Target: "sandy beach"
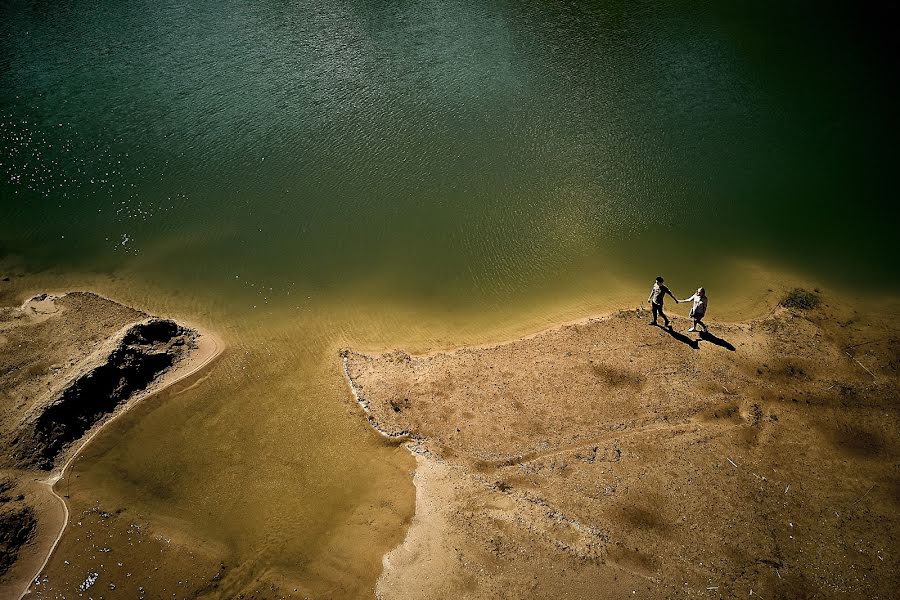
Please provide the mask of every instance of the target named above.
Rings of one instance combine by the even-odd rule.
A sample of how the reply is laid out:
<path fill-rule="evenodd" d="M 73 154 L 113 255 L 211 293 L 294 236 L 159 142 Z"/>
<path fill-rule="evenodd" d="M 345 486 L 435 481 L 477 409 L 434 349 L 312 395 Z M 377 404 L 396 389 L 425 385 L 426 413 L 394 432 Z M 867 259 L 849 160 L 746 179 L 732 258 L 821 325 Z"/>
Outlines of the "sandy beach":
<path fill-rule="evenodd" d="M 341 352 L 350 387 L 370 423 L 385 435 L 404 441 L 416 457 L 416 513 L 404 542 L 386 556 L 376 595 L 380 598 L 673 597 L 892 597 L 897 579 L 898 427 L 897 391 L 900 350 L 892 309 L 864 314 L 818 293 L 797 291 L 769 314 L 747 323 L 711 323 L 711 335 L 686 334 L 688 319 L 674 318 L 674 332 L 648 325 L 649 313 L 640 309 L 579 321 L 507 343 L 414 355 L 401 351 L 373 355 L 352 349 Z"/>
<path fill-rule="evenodd" d="M 0 576 L 0 597 L 25 598 L 42 573 L 70 521 L 66 485 L 71 465 L 105 427 L 137 404 L 165 391 L 193 385 L 224 349 L 224 342 L 215 334 L 157 318 L 90 292 L 72 292 L 63 294 L 39 294 L 19 306 L 3 308 L 0 323 L 0 364 L 4 364 L 2 388 L 5 398 L 0 425 L 4 433 L 4 463 L 1 470 L 4 483 L 3 517 L 4 539 L 14 542 L 4 549 L 12 559 Z M 51 414 L 52 430 L 40 429 L 46 414 Z"/>

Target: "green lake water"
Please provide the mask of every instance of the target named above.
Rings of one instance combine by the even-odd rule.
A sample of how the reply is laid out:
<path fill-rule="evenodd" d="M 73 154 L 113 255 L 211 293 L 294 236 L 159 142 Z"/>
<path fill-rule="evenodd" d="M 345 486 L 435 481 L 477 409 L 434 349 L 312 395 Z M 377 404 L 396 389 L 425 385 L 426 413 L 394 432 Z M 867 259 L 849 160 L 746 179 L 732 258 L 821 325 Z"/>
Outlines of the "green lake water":
<path fill-rule="evenodd" d="M 20 275 L 26 289 L 88 287 L 146 309 L 196 322 L 221 333 L 230 349 L 204 384 L 118 422 L 81 461 L 83 489 L 214 543 L 241 571 L 231 583 L 234 591 L 274 569 L 327 594 L 367 593 L 385 550 L 372 540 L 370 556 L 338 539 L 363 535 L 369 521 L 400 530 L 411 509 L 407 459 L 368 432 L 343 383 L 336 354 L 339 347 L 430 349 L 497 339 L 609 308 L 639 305 L 659 272 L 681 296 L 705 284 L 714 314 L 734 319 L 755 317 L 773 286 L 790 285 L 784 274 L 831 288 L 894 293 L 894 74 L 873 15 L 809 3 L 757 3 L 742 9 L 715 2 L 257 2 L 3 2 L 0 6 L 0 269 Z M 381 507 L 394 516 L 357 519 L 361 507 Z M 321 567 L 336 556 L 372 567 Z"/>

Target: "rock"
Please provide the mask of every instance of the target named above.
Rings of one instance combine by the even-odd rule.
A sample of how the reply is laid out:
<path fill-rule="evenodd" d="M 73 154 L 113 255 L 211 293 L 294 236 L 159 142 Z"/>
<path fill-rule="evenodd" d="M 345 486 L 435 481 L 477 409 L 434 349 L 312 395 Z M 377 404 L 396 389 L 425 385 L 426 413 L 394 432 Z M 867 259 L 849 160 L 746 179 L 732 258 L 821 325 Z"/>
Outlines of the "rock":
<path fill-rule="evenodd" d="M 4 503 L 0 508 L 0 576 L 4 575 L 17 558 L 21 548 L 30 541 L 34 534 L 36 526 L 36 521 L 32 507 L 20 502 Z"/>

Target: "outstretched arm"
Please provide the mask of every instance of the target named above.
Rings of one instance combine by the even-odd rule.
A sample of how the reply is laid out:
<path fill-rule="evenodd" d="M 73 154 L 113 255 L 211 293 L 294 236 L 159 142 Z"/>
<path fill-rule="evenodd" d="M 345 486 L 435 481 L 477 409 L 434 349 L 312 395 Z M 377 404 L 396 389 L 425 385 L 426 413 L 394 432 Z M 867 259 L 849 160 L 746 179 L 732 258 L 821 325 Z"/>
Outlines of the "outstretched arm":
<path fill-rule="evenodd" d="M 692 301 L 696 298 L 696 294 L 688 298 L 680 301 L 676 300 L 678 302 L 688 302 Z"/>
<path fill-rule="evenodd" d="M 674 295 L 671 291 L 667 289 L 666 292 L 670 297 L 678 303 L 680 302 Z"/>

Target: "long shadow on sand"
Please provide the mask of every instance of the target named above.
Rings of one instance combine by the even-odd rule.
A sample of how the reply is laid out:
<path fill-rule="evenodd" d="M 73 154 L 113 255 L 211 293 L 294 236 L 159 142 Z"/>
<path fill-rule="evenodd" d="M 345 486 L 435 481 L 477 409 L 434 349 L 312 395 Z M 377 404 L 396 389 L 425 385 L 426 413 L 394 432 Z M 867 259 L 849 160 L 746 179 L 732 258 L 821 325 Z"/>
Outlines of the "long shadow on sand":
<path fill-rule="evenodd" d="M 699 332 L 700 339 L 711 343 L 727 349 L 728 350 L 733 352 L 737 350 L 731 343 L 708 332 Z"/>
<path fill-rule="evenodd" d="M 700 349 L 698 340 L 693 339 L 670 328 L 665 327 L 661 327 L 662 330 L 668 334 L 673 338 L 687 345 L 696 350 Z"/>

